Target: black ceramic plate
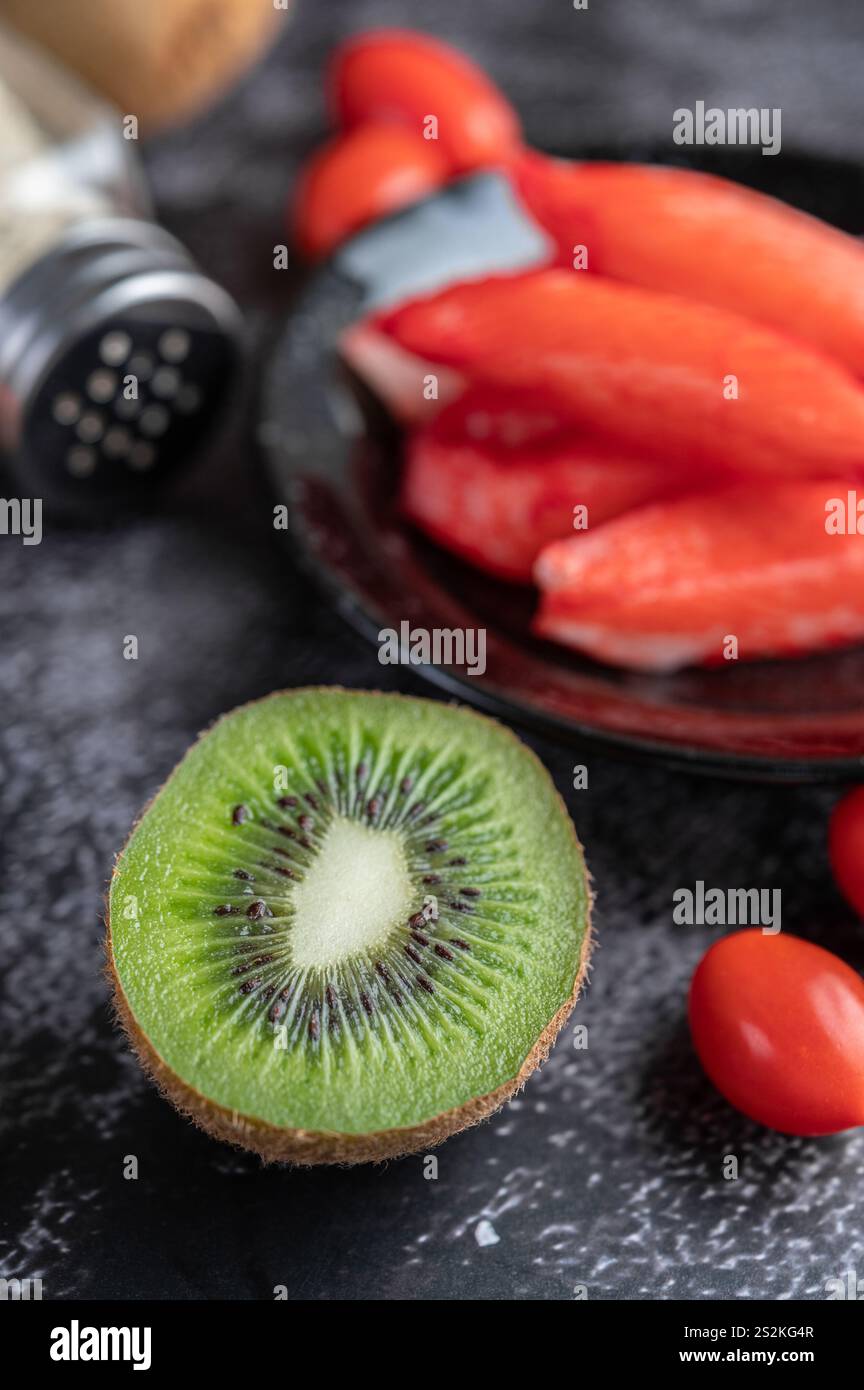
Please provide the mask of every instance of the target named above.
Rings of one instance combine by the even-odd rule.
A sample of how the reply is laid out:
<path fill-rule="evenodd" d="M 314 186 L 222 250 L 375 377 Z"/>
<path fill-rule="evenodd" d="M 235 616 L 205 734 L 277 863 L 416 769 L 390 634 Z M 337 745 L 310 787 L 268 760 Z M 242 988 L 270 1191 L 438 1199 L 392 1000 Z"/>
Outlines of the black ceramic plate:
<path fill-rule="evenodd" d="M 388 628 L 486 628 L 486 671 L 475 677 L 456 667 L 420 665 L 420 675 L 494 713 L 559 736 L 595 741 L 699 771 L 770 780 L 813 780 L 860 776 L 864 757 L 864 648 L 792 661 L 763 662 L 659 676 L 615 670 L 531 637 L 529 625 L 535 593 L 488 578 L 427 541 L 400 518 L 397 505 L 401 437 L 378 404 L 342 365 L 335 347 L 340 333 L 373 302 L 444 279 L 518 263 L 525 247 L 496 244 L 494 265 L 488 265 L 488 235 L 465 235 L 475 216 L 496 215 L 487 198 L 494 179 L 484 176 L 362 234 L 307 285 L 275 350 L 266 385 L 261 433 L 278 497 L 287 503 L 293 553 L 312 567 L 345 617 L 374 641 Z M 771 192 L 853 233 L 864 229 L 864 172 L 844 164 L 727 150 L 703 166 Z"/>

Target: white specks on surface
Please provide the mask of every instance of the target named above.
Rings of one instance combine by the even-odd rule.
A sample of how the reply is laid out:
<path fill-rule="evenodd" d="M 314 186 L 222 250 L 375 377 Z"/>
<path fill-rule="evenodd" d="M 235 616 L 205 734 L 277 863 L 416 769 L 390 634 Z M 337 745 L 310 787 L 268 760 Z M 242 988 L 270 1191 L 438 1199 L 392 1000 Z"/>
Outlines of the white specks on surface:
<path fill-rule="evenodd" d="M 499 1243 L 500 1237 L 491 1223 L 491 1222 L 485 1219 L 481 1219 L 477 1224 L 474 1231 L 476 1242 L 481 1248 Z"/>

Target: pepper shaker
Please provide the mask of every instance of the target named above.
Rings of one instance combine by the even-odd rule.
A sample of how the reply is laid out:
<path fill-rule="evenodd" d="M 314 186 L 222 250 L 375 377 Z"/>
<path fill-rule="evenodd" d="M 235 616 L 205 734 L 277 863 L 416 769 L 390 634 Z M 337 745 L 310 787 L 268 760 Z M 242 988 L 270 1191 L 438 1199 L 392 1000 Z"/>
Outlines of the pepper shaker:
<path fill-rule="evenodd" d="M 178 465 L 196 447 L 223 401 L 238 364 L 240 315 L 229 295 L 199 271 L 182 245 L 151 220 L 149 202 L 132 141 L 124 139 L 121 117 L 38 50 L 5 30 L 0 35 L 0 120 L 5 134 L 0 159 L 0 449 L 22 492 L 64 506 L 111 504 L 136 493 Z"/>

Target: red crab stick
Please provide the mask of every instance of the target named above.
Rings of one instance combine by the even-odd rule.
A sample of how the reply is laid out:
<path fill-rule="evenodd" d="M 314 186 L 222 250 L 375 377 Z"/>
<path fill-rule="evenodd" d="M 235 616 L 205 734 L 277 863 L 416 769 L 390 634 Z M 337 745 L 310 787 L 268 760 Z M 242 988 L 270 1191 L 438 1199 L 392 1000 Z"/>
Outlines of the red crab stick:
<path fill-rule="evenodd" d="M 516 113 L 488 77 L 466 57 L 448 45 L 423 34 L 401 29 L 382 29 L 360 34 L 338 48 L 331 60 L 328 73 L 329 102 L 337 122 L 348 129 L 369 119 L 398 122 L 439 146 L 453 173 L 462 173 L 507 159 L 519 147 L 520 131 Z"/>
<path fill-rule="evenodd" d="M 577 527 L 590 526 L 675 490 L 675 484 L 664 464 L 636 459 L 586 437 L 561 433 L 559 425 L 534 404 L 476 389 L 445 409 L 432 424 L 414 432 L 408 441 L 401 497 L 403 511 L 417 526 L 441 544 L 487 572 L 512 581 L 530 583 L 534 561 L 548 541 L 574 534 Z M 677 491 L 683 491 L 685 481 L 678 479 Z"/>
<path fill-rule="evenodd" d="M 511 277 L 498 277 L 456 286 L 382 314 L 377 325 L 405 350 L 460 370 L 470 378 L 504 388 L 542 390 L 561 415 L 643 452 L 711 470 L 797 475 L 858 473 L 864 466 L 864 391 L 850 374 L 828 358 L 747 319 L 721 310 L 573 271 L 555 269 Z"/>
<path fill-rule="evenodd" d="M 832 497 L 846 500 L 846 483 L 824 481 L 768 484 L 765 480 L 728 487 L 712 495 L 672 500 L 633 511 L 577 538 L 553 543 L 542 552 L 534 572 L 544 597 L 534 626 L 539 634 L 614 665 L 662 671 L 689 665 L 722 663 L 737 650 L 738 659 L 798 654 L 855 642 L 864 638 L 864 536 L 826 532 L 826 506 Z"/>
<path fill-rule="evenodd" d="M 742 313 L 833 354 L 857 375 L 864 375 L 864 243 L 777 200 L 715 176 L 682 169 L 610 163 L 565 163 L 529 153 L 519 163 L 514 177 L 523 202 L 556 242 L 561 263 L 572 267 L 575 247 L 587 247 L 587 269 L 650 289 L 668 291 Z"/>

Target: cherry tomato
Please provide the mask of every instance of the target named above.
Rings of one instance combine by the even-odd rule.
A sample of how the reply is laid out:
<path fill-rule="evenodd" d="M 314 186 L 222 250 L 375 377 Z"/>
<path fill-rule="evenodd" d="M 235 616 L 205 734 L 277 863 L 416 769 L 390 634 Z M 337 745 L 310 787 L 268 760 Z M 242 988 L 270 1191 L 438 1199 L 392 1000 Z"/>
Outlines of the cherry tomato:
<path fill-rule="evenodd" d="M 831 819 L 829 833 L 829 849 L 832 868 L 837 884 L 849 903 L 859 915 L 864 916 L 864 787 L 858 787 L 844 796 L 835 806 Z"/>
<path fill-rule="evenodd" d="M 829 951 L 785 933 L 770 935 L 753 928 L 724 937 L 707 951 L 693 976 L 689 1001 L 690 1028 L 697 1053 L 709 1077 L 730 1103 L 757 1122 L 789 1134 L 811 1136 L 835 1133 L 864 1123 L 864 983 L 856 972 Z"/>
<path fill-rule="evenodd" d="M 331 59 L 328 75 L 329 100 L 336 122 L 348 129 L 370 119 L 400 122 L 420 136 L 432 128 L 429 117 L 437 122 L 437 142 L 447 159 L 452 173 L 460 173 L 504 161 L 520 147 L 520 127 L 514 110 L 484 73 L 455 49 L 425 35 L 407 30 L 385 29 L 359 35 L 339 47 Z"/>
<path fill-rule="evenodd" d="M 293 201 L 293 222 L 295 239 L 301 252 L 311 260 L 324 256 L 362 226 L 422 198 L 439 187 L 447 177 L 447 165 L 435 145 L 399 126 L 369 123 L 331 141 L 309 160 L 298 181 Z"/>

